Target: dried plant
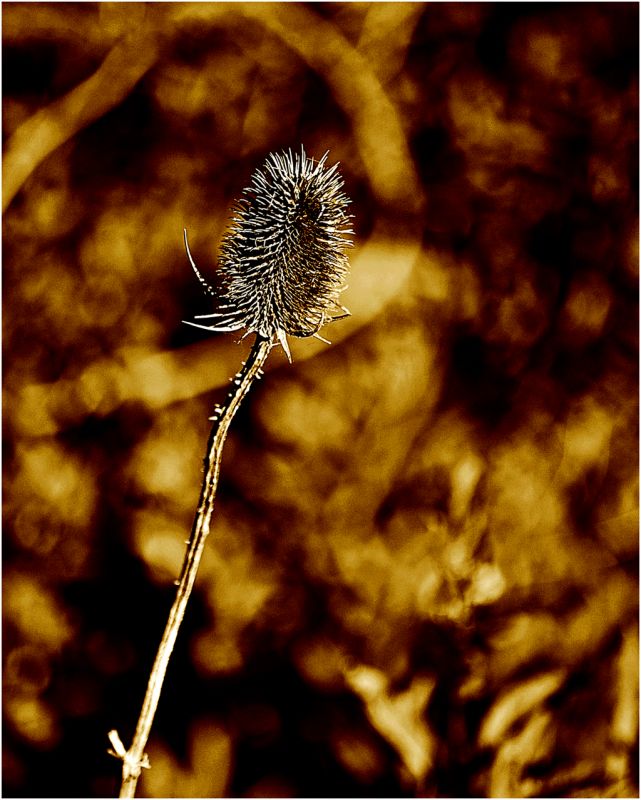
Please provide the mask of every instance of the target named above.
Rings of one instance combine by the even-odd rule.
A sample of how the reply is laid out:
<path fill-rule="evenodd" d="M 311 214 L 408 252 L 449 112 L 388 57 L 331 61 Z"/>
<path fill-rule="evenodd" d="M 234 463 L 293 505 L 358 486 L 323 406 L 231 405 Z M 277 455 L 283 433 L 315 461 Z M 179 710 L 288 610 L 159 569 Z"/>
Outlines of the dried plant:
<path fill-rule="evenodd" d="M 302 148 L 300 154 L 270 154 L 263 168 L 256 171 L 244 198 L 236 204 L 232 225 L 222 244 L 220 254 L 221 291 L 217 292 L 204 280 L 191 256 L 185 232 L 185 244 L 194 271 L 207 291 L 220 298 L 215 312 L 197 318 L 213 320 L 211 325 L 188 323 L 208 330 L 227 332 L 243 328 L 261 338 L 279 341 L 291 361 L 286 335 L 319 337 L 318 332 L 324 324 L 348 313 L 338 301 L 348 267 L 345 248 L 352 243 L 344 237 L 352 233 L 346 208 L 350 201 L 341 190 L 343 183 L 336 165 L 325 170 L 326 154 L 317 162 L 307 156 Z"/>
<path fill-rule="evenodd" d="M 349 348 L 329 348 L 317 363 L 303 364 L 321 342 L 295 343 L 293 371 L 277 349 L 266 366 L 282 365 L 253 396 L 252 430 L 221 468 L 230 496 L 219 494 L 198 580 L 199 632 L 172 656 L 172 680 L 146 750 L 153 765 L 136 792 L 156 797 L 277 796 L 638 796 L 638 204 L 633 176 L 638 142 L 638 6 L 590 3 L 581 14 L 541 4 L 523 16 L 502 5 L 233 3 L 97 4 L 13 3 L 4 7 L 6 145 L 3 164 L 5 316 L 4 691 L 3 793 L 9 796 L 114 796 L 115 763 L 96 757 L 91 728 L 118 728 L 129 748 L 146 682 L 173 596 L 196 503 L 205 443 L 213 391 L 220 403 L 255 336 L 232 348 L 229 335 L 203 335 L 178 347 L 165 333 L 181 316 L 213 328 L 225 318 L 192 316 L 222 310 L 225 283 L 194 241 L 208 226 L 194 215 L 187 225 L 194 257 L 216 294 L 181 312 L 174 262 L 184 208 L 216 218 L 228 208 L 229 159 L 242 150 L 258 165 L 296 130 L 310 153 L 349 156 L 358 195 L 359 246 L 348 305 L 356 319 L 317 332 L 334 341 L 353 333 Z M 128 561 L 127 593 L 103 591 Z"/>
<path fill-rule="evenodd" d="M 254 380 L 258 377 L 273 345 L 280 343 L 291 362 L 286 336 L 316 336 L 325 323 L 350 314 L 338 301 L 349 266 L 345 250 L 351 244 L 347 197 L 341 190 L 343 183 L 337 164 L 326 169 L 327 152 L 318 162 L 308 157 L 302 147 L 300 154 L 270 154 L 262 170 L 256 170 L 245 198 L 236 204 L 232 224 L 222 244 L 220 261 L 221 287 L 219 293 L 206 282 L 191 256 L 185 231 L 185 245 L 193 269 L 208 293 L 219 298 L 216 311 L 201 318 L 211 318 L 215 324 L 186 323 L 214 331 L 234 331 L 242 328 L 256 335 L 250 354 L 235 378 L 224 404 L 216 408 L 208 441 L 201 493 L 174 600 L 151 673 L 133 741 L 127 751 L 115 729 L 109 733 L 113 754 L 124 762 L 120 797 L 133 797 L 141 770 L 150 766 L 144 751 L 159 700 L 166 670 L 193 586 L 210 527 L 221 462 L 222 452 L 231 421 Z"/>

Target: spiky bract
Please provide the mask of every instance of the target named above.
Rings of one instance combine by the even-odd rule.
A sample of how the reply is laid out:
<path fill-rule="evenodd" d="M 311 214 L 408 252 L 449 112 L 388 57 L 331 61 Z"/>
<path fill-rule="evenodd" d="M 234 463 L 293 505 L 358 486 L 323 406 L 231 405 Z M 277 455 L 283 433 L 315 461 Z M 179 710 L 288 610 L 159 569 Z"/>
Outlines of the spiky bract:
<path fill-rule="evenodd" d="M 216 312 L 205 316 L 213 321 L 211 325 L 201 326 L 216 331 L 246 330 L 271 339 L 275 337 L 287 348 L 285 335 L 308 336 L 316 334 L 323 324 L 346 311 L 338 302 L 349 267 L 345 249 L 352 244 L 345 236 L 352 234 L 347 207 L 350 201 L 342 191 L 343 183 L 337 164 L 325 169 L 327 153 L 318 161 L 307 157 L 302 147 L 300 154 L 270 154 L 263 166 L 255 172 L 243 198 L 235 206 L 231 225 L 222 242 L 219 261 L 220 288 Z"/>

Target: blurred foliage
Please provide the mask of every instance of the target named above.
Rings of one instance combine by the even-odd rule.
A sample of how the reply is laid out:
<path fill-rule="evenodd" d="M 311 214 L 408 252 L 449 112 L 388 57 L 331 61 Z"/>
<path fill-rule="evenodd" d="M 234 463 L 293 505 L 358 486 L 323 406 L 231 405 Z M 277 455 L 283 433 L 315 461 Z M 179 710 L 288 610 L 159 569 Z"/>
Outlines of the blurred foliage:
<path fill-rule="evenodd" d="M 267 152 L 290 147 L 340 160 L 358 231 L 347 303 L 354 316 L 327 329 L 333 347 L 314 341 L 293 342 L 294 366 L 274 351 L 267 373 L 236 419 L 227 446 L 213 532 L 165 686 L 140 790 L 150 796 L 638 796 L 638 604 L 638 6 L 634 4 L 246 4 L 12 3 L 3 5 L 4 507 L 4 796 L 104 796 L 117 792 L 120 766 L 106 754 L 110 727 L 129 740 L 171 599 L 199 490 L 209 414 L 247 350 L 230 336 L 208 336 L 180 324 L 209 307 L 181 249 L 184 226 L 201 269 L 211 271 L 232 203 Z"/>

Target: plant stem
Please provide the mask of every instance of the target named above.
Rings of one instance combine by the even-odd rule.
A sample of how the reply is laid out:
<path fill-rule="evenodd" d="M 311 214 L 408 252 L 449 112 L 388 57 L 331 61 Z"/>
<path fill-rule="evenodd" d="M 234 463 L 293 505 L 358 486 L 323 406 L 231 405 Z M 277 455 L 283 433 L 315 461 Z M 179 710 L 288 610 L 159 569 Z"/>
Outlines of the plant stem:
<path fill-rule="evenodd" d="M 231 421 L 266 360 L 273 344 L 271 340 L 257 335 L 250 353 L 243 367 L 233 380 L 233 386 L 223 406 L 219 408 L 214 416 L 205 459 L 204 477 L 198 506 L 189 540 L 175 597 L 150 676 L 133 741 L 128 751 L 117 752 L 123 761 L 121 798 L 133 798 L 142 767 L 149 767 L 144 753 L 159 700 L 167 667 L 194 583 L 210 526 L 219 474 L 223 447 Z M 114 737 L 119 744 L 118 735 L 113 731 L 110 737 L 115 745 Z"/>

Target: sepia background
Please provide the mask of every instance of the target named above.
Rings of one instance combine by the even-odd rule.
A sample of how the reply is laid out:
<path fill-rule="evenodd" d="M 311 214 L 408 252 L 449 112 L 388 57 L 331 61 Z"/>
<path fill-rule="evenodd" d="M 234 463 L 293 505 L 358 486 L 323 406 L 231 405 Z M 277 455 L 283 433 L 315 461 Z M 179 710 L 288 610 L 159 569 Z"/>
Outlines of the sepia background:
<path fill-rule="evenodd" d="M 141 795 L 187 797 L 638 796 L 638 228 L 638 4 L 297 3 L 3 4 L 4 724 L 3 797 L 97 797 L 118 793 L 120 764 L 106 752 L 111 727 L 129 744 L 173 593 L 199 492 L 208 418 L 251 345 L 237 335 L 209 335 L 181 323 L 211 309 L 183 253 L 182 230 L 187 227 L 195 260 L 211 280 L 231 205 L 270 151 L 304 146 L 309 155 L 340 161 L 356 230 L 349 290 L 342 296 L 353 317 L 325 329 L 333 344 L 295 339 L 291 367 L 279 348 L 231 427 L 210 540 L 169 671 L 148 748 L 151 765 L 139 787 Z"/>

